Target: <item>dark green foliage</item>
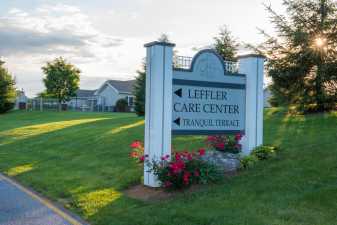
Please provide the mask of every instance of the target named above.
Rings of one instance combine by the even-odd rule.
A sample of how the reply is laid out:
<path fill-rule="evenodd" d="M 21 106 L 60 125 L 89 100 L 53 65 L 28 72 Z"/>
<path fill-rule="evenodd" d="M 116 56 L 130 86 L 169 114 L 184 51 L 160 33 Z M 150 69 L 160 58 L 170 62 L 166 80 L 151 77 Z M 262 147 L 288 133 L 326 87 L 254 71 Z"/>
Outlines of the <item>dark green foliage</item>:
<path fill-rule="evenodd" d="M 128 104 L 127 100 L 123 98 L 124 99 L 119 99 L 116 103 L 116 104 L 115 108 L 116 112 L 127 112 L 129 111 Z"/>
<path fill-rule="evenodd" d="M 60 105 L 66 101 L 71 97 L 76 96 L 76 92 L 79 88 L 80 74 L 80 70 L 73 65 L 69 63 L 61 57 L 49 62 L 48 61 L 46 66 L 42 67 L 43 73 L 47 76 L 43 79 L 44 85 L 45 83 L 46 90 L 44 94 L 58 99 Z"/>
<path fill-rule="evenodd" d="M 145 64 L 143 64 L 143 70 L 139 70 L 137 71 L 138 75 L 136 78 L 136 80 L 133 89 L 133 94 L 135 97 L 135 111 L 138 116 L 143 116 L 145 113 L 145 85 L 146 79 Z"/>
<path fill-rule="evenodd" d="M 253 152 L 252 150 L 251 155 L 256 157 L 260 160 L 263 160 L 271 158 L 275 156 L 277 148 L 273 146 L 266 146 L 262 145 L 264 146 L 259 146 L 253 149 Z"/>
<path fill-rule="evenodd" d="M 10 110 L 14 107 L 15 101 L 16 92 L 15 87 L 15 82 L 11 75 L 6 68 L 3 67 L 4 62 L 0 61 L 0 113 L 4 113 Z"/>
<path fill-rule="evenodd" d="M 268 56 L 267 70 L 273 81 L 272 89 L 274 105 L 286 105 L 293 104 L 297 105 L 299 110 L 305 112 L 310 110 L 315 111 L 321 111 L 335 109 L 337 101 L 337 2 L 332 0 L 284 0 L 283 3 L 286 8 L 286 16 L 280 15 L 273 11 L 270 6 L 266 6 L 271 16 L 271 22 L 276 26 L 278 37 L 274 38 L 261 31 L 267 37 L 267 41 L 257 50 Z"/>
<path fill-rule="evenodd" d="M 222 26 L 224 27 L 221 27 L 218 36 L 214 37 L 214 42 L 215 40 L 214 47 L 215 50 L 224 60 L 229 61 L 236 61 L 236 56 L 239 45 L 234 38 L 229 30 L 226 26 Z"/>

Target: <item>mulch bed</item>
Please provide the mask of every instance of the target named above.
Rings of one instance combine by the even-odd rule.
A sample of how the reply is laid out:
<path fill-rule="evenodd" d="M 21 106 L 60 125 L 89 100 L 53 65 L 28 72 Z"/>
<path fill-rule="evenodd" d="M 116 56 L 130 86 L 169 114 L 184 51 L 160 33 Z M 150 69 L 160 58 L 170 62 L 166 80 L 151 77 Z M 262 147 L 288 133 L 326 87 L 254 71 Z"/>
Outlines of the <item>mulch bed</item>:
<path fill-rule="evenodd" d="M 187 189 L 171 191 L 167 191 L 166 189 L 160 187 L 156 188 L 149 187 L 145 186 L 142 184 L 138 184 L 133 186 L 132 186 L 124 191 L 123 193 L 127 196 L 131 198 L 143 201 L 150 202 L 154 202 L 163 200 L 167 200 L 190 193 L 201 191 L 207 188 L 208 185 L 193 185 Z M 230 173 L 226 173 L 225 176 L 226 178 L 230 178 L 237 175 L 237 172 L 232 172 Z"/>

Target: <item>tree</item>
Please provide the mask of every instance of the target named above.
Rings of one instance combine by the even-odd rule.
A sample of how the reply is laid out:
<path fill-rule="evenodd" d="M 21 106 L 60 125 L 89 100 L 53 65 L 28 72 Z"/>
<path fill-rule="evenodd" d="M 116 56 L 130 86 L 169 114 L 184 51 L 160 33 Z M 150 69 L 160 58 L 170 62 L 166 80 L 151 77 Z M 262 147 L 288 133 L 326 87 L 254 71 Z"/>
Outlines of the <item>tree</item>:
<path fill-rule="evenodd" d="M 116 112 L 127 112 L 129 111 L 128 106 L 128 101 L 126 99 L 122 98 L 123 99 L 119 99 L 116 103 L 116 107 L 115 108 Z"/>
<path fill-rule="evenodd" d="M 135 111 L 138 116 L 143 116 L 145 113 L 145 98 L 146 74 L 145 63 L 143 63 L 142 69 L 137 71 L 138 77 L 137 75 L 136 80 L 133 89 L 133 93 L 135 97 Z"/>
<path fill-rule="evenodd" d="M 158 41 L 163 42 L 165 42 L 169 43 L 170 42 L 168 34 L 162 33 L 158 39 Z"/>
<path fill-rule="evenodd" d="M 236 61 L 236 56 L 239 45 L 229 30 L 226 26 L 222 26 L 218 35 L 219 36 L 214 37 L 214 42 L 215 40 L 214 47 L 215 51 L 226 61 Z"/>
<path fill-rule="evenodd" d="M 47 65 L 41 68 L 46 76 L 43 80 L 46 88 L 45 95 L 52 96 L 58 99 L 59 105 L 59 111 L 61 108 L 61 104 L 69 100 L 70 97 L 76 96 L 76 92 L 79 87 L 80 74 L 80 70 L 73 65 L 69 63 L 61 57 L 47 63 Z"/>
<path fill-rule="evenodd" d="M 277 32 L 277 37 L 270 36 L 261 30 L 262 34 L 266 36 L 266 41 L 258 47 L 256 49 L 268 57 L 267 68 L 268 73 L 272 78 L 272 92 L 276 97 L 273 98 L 281 104 L 296 104 L 300 110 L 305 112 L 330 110 L 336 108 L 337 94 L 337 2 L 330 0 L 284 0 L 283 4 L 286 8 L 286 16 L 277 14 L 270 6 L 265 6 L 270 14 L 271 22 L 275 25 Z"/>
<path fill-rule="evenodd" d="M 4 113 L 10 110 L 14 107 L 16 94 L 15 83 L 15 82 L 12 76 L 8 71 L 7 69 L 3 67 L 4 62 L 0 60 L 0 113 Z"/>

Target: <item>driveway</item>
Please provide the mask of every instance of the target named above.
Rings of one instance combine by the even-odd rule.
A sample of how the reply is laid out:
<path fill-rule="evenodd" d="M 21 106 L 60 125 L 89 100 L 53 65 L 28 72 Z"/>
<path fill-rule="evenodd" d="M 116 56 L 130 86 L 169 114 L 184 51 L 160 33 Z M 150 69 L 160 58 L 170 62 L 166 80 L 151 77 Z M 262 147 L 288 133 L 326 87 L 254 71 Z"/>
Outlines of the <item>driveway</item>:
<path fill-rule="evenodd" d="M 59 208 L 54 205 L 49 201 L 37 195 L 33 192 L 23 187 L 14 181 L 0 174 L 0 225 L 82 225 L 79 219 L 72 216 L 63 209 Z"/>

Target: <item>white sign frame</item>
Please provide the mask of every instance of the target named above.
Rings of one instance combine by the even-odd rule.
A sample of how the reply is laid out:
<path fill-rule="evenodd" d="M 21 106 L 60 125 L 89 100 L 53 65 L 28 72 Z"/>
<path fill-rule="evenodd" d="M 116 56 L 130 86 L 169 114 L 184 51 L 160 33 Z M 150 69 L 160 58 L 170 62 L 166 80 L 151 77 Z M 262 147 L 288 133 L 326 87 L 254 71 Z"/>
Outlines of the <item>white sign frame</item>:
<path fill-rule="evenodd" d="M 145 132 L 144 143 L 145 147 L 144 151 L 150 161 L 155 160 L 160 160 L 160 156 L 171 155 L 172 115 L 173 79 L 194 80 L 198 77 L 192 76 L 188 76 L 193 69 L 196 59 L 201 58 L 205 51 L 214 56 L 214 52 L 210 50 L 204 50 L 200 52 L 195 56 L 190 69 L 173 69 L 173 49 L 175 44 L 164 42 L 152 42 L 144 45 L 147 49 L 146 66 L 146 82 L 145 115 Z M 225 69 L 224 62 L 221 60 L 216 62 L 222 64 L 222 67 L 216 66 L 212 64 L 208 64 L 206 73 L 211 74 L 223 80 L 224 75 L 227 83 L 242 84 L 242 74 L 246 75 L 245 80 L 246 89 L 245 114 L 245 133 L 241 142 L 243 154 L 247 155 L 257 146 L 261 145 L 263 141 L 263 94 L 264 56 L 253 54 L 238 56 L 239 70 L 237 74 L 229 74 L 225 75 Z M 144 185 L 151 187 L 159 187 L 160 183 L 155 175 L 150 171 L 146 164 L 144 164 Z M 197 80 L 207 82 L 209 78 L 205 77 Z"/>

